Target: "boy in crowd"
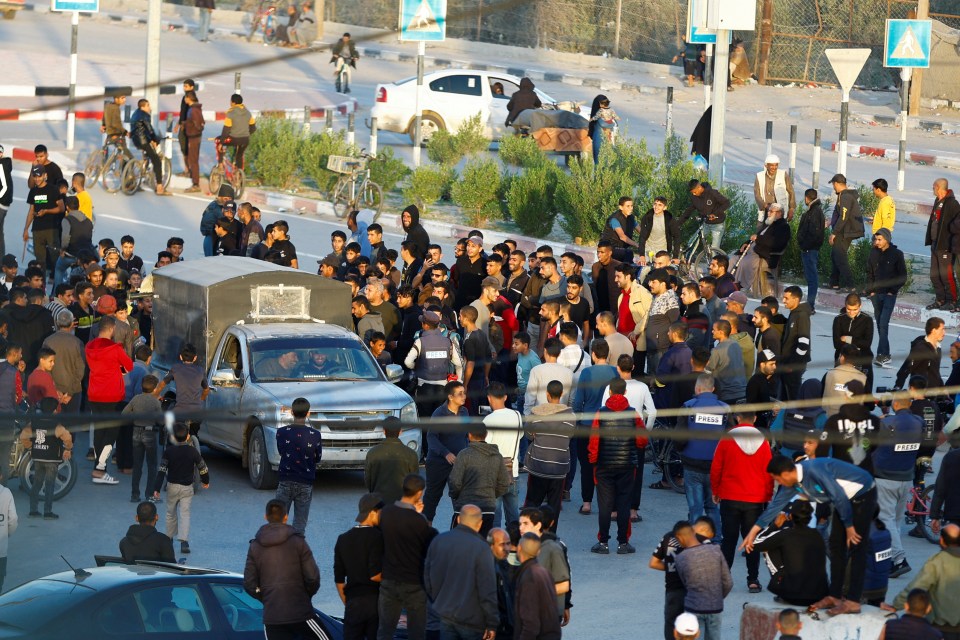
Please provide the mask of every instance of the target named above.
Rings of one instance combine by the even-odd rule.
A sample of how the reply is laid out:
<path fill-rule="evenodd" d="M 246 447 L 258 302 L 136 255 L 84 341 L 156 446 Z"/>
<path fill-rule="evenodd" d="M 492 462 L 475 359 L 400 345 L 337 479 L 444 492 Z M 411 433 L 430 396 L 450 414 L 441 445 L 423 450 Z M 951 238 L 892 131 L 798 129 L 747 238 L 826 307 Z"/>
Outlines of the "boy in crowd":
<path fill-rule="evenodd" d="M 199 471 L 204 490 L 209 488 L 209 472 L 204 460 L 197 449 L 189 445 L 190 434 L 188 426 L 182 422 L 176 422 L 173 428 L 173 443 L 165 448 L 154 485 L 154 501 L 160 500 L 159 488 L 163 486 L 164 479 L 168 479 L 167 490 L 166 533 L 172 539 L 180 539 L 180 552 L 184 554 L 190 553 L 189 538 L 194 472 Z"/>

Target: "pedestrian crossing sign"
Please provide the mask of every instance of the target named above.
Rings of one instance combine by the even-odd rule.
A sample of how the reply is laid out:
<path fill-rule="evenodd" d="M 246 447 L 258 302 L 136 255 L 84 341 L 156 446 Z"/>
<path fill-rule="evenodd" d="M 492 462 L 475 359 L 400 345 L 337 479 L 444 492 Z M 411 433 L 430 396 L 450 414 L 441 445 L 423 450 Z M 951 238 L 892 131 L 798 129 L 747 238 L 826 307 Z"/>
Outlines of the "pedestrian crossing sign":
<path fill-rule="evenodd" d="M 441 41 L 445 40 L 446 22 L 446 0 L 402 0 L 400 11 L 400 40 L 405 41 Z"/>
<path fill-rule="evenodd" d="M 886 24 L 886 33 L 884 49 L 884 67 L 891 67 L 928 68 L 930 63 L 932 20 L 887 19 Z"/>

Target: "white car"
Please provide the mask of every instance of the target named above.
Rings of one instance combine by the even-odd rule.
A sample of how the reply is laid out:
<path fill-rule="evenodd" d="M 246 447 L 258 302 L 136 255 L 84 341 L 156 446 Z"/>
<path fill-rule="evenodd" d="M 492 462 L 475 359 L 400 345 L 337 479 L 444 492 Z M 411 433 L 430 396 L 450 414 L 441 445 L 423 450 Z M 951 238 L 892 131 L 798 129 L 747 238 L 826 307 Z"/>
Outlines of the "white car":
<path fill-rule="evenodd" d="M 520 78 L 507 74 L 477 70 L 448 69 L 425 74 L 421 99 L 421 135 L 424 142 L 437 130 L 448 130 L 455 133 L 466 120 L 479 112 L 485 125 L 485 133 L 492 141 L 501 138 L 507 129 L 504 123 L 508 114 L 507 105 L 513 93 L 519 90 Z M 378 130 L 408 134 L 413 142 L 416 92 L 416 76 L 391 83 L 377 85 L 374 105 L 370 115 L 377 118 Z M 565 106 L 587 118 L 589 111 L 574 103 L 561 103 L 561 107 Z M 534 88 L 544 106 L 558 104 L 553 98 Z M 494 94 L 493 87 L 499 82 L 504 92 Z"/>

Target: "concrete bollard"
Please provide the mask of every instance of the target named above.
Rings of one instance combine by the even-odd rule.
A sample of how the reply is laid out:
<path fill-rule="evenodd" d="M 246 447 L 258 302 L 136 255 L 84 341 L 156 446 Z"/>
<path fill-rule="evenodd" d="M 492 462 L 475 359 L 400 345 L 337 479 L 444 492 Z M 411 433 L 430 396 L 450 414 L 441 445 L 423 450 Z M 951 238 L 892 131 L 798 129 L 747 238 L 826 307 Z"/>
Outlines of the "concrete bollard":
<path fill-rule="evenodd" d="M 789 176 L 792 182 L 795 175 L 797 152 L 797 145 L 798 125 L 793 124 L 790 128 L 790 147 L 789 170 Z"/>
<path fill-rule="evenodd" d="M 765 155 L 768 156 L 772 154 L 773 122 L 768 120 L 766 123 L 766 148 Z"/>
<path fill-rule="evenodd" d="M 669 138 L 673 133 L 673 86 L 667 86 L 667 102 L 666 125 L 666 136 Z"/>
<path fill-rule="evenodd" d="M 305 137 L 309 137 L 311 130 L 311 108 L 308 106 L 304 106 L 303 125 L 302 132 Z"/>
<path fill-rule="evenodd" d="M 241 93 L 241 72 L 235 72 L 234 77 L 234 89 L 236 93 Z"/>
<path fill-rule="evenodd" d="M 327 109 L 325 113 L 326 118 L 326 122 L 325 131 L 327 134 L 332 135 L 333 133 L 333 113 L 332 109 Z"/>
<path fill-rule="evenodd" d="M 370 121 L 370 131 L 369 152 L 371 156 L 376 156 L 378 148 L 378 126 L 376 117 L 372 117 Z"/>
<path fill-rule="evenodd" d="M 355 113 L 352 112 L 348 114 L 348 124 L 347 129 L 346 140 L 349 145 L 354 145 L 355 141 Z"/>
<path fill-rule="evenodd" d="M 821 129 L 817 128 L 814 133 L 814 142 L 812 166 L 812 188 L 816 190 L 819 185 L 819 180 L 821 157 Z"/>

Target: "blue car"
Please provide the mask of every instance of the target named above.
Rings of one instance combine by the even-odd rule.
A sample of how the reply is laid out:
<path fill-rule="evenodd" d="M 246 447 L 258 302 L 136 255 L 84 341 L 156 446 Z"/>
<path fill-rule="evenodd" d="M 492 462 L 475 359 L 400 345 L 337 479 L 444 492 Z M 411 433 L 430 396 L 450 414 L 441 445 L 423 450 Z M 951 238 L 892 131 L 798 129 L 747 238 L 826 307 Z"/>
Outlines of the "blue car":
<path fill-rule="evenodd" d="M 0 596 L 0 639 L 19 638 L 34 640 L 180 640 L 263 640 L 262 603 L 244 592 L 242 575 L 217 570 L 191 567 L 167 563 L 141 561 L 131 565 L 99 561 L 105 566 L 63 572 L 28 582 Z M 317 616 L 328 640 L 343 640 L 342 623 L 318 611 Z"/>

